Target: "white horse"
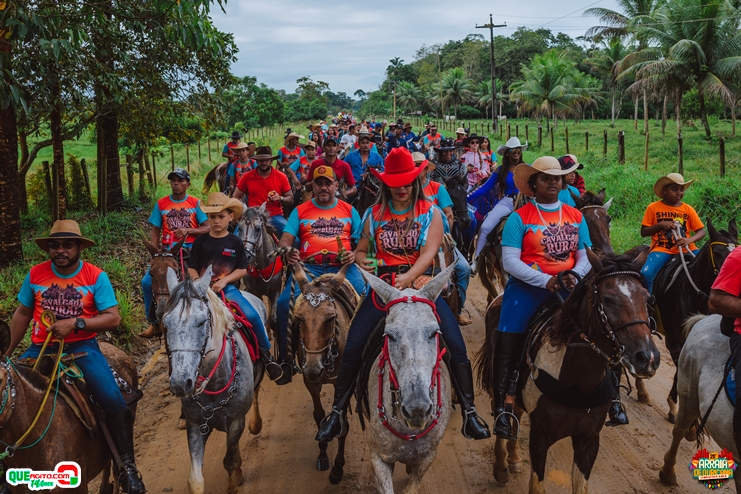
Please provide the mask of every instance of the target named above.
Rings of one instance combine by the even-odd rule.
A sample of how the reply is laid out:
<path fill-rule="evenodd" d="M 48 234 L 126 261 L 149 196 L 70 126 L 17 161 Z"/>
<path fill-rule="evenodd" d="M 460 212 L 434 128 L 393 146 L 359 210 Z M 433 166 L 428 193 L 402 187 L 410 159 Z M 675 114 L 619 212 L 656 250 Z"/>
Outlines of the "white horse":
<path fill-rule="evenodd" d="M 250 428 L 250 432 L 259 431 L 261 424 L 254 389 L 253 362 L 243 338 L 233 331 L 234 316 L 210 288 L 212 270 L 210 265 L 201 278 L 194 281 L 188 277 L 180 284 L 174 269 L 168 268 L 167 279 L 170 296 L 163 319 L 166 330 L 166 341 L 171 365 L 170 388 L 173 394 L 182 399 L 182 408 L 186 418 L 191 467 L 188 482 L 190 494 L 203 494 L 205 489 L 202 471 L 205 444 L 213 428 L 227 433 L 227 448 L 223 464 L 228 473 L 227 493 L 236 494 L 243 480 L 239 442 L 245 428 L 246 416 L 255 400 L 255 411 Z M 265 322 L 266 308 L 256 297 L 250 295 L 249 300 Z"/>
<path fill-rule="evenodd" d="M 729 339 L 720 332 L 721 315 L 698 315 L 689 318 L 685 324 L 686 341 L 682 349 L 678 364 L 677 380 L 679 401 L 679 410 L 673 430 L 672 444 L 664 457 L 664 464 L 660 470 L 660 481 L 666 485 L 677 485 L 676 476 L 674 467 L 680 442 L 698 417 L 704 416 L 721 384 L 724 374 L 724 367 L 730 356 Z M 734 460 L 738 461 L 739 455 L 733 437 L 733 419 L 734 407 L 727 398 L 726 393 L 721 391 L 705 425 L 705 430 L 721 447 L 732 451 Z M 741 491 L 741 476 L 734 476 L 737 493 Z M 690 458 L 685 458 L 683 463 L 689 462 Z"/>
<path fill-rule="evenodd" d="M 410 494 L 419 492 L 421 480 L 433 461 L 449 421 L 451 404 L 451 387 L 449 375 L 438 348 L 439 324 L 433 308 L 434 302 L 446 286 L 454 266 L 450 266 L 434 278 L 422 290 L 407 289 L 400 291 L 367 272 L 363 272 L 378 298 L 389 308 L 385 323 L 384 349 L 373 365 L 383 373 L 371 371 L 368 384 L 368 395 L 371 400 L 377 400 L 379 386 L 383 387 L 382 401 L 376 405 L 379 420 L 370 420 L 370 441 L 371 459 L 375 474 L 378 493 L 394 493 L 392 477 L 395 462 L 405 463 L 410 477 L 405 493 Z M 391 381 L 398 382 L 398 390 L 392 391 Z"/>

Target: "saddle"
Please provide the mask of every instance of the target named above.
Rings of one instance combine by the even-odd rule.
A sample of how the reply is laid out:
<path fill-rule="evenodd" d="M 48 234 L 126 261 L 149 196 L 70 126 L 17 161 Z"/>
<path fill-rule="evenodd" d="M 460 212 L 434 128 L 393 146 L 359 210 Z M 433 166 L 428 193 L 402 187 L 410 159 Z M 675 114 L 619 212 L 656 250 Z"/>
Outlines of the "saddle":
<path fill-rule="evenodd" d="M 222 292 L 222 301 L 235 316 L 235 329 L 237 333 L 244 341 L 253 364 L 254 389 L 258 388 L 265 374 L 265 368 L 260 355 L 260 350 L 256 335 L 253 328 L 237 304 L 226 299 Z"/>
<path fill-rule="evenodd" d="M 674 254 L 659 272 L 656 277 L 653 284 L 654 290 L 654 296 L 662 295 L 668 292 L 683 271 L 682 264 L 680 258 L 680 254 Z M 688 267 L 693 263 L 695 258 L 688 254 L 684 254 Z"/>

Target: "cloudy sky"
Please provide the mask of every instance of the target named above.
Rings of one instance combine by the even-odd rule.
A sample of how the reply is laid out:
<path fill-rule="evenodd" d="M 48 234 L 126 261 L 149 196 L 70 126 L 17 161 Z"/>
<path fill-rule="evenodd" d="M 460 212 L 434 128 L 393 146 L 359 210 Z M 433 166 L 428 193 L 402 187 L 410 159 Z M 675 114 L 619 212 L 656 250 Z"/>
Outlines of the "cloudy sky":
<path fill-rule="evenodd" d="M 212 11 L 212 17 L 220 30 L 233 33 L 239 49 L 238 60 L 231 69 L 236 76 L 252 76 L 274 88 L 294 92 L 297 78 L 306 76 L 329 83 L 331 91 L 352 94 L 359 88 L 367 92 L 377 89 L 383 78 L 389 60 L 397 56 L 408 63 L 414 60 L 414 52 L 422 46 L 462 39 L 475 32 L 489 37 L 488 29 L 476 29 L 475 25 L 488 24 L 490 13 L 494 15 L 494 24 L 507 24 L 506 28 L 495 29 L 495 35 L 509 35 L 521 26 L 533 29 L 543 27 L 575 37 L 583 35 L 588 28 L 596 24 L 596 19 L 582 16 L 583 10 L 593 7 L 617 9 L 616 0 L 528 0 L 520 2 L 469 0 L 465 2 L 432 0 L 400 2 L 360 2 L 356 1 L 314 2 L 303 0 L 228 0 L 224 13 L 217 8 Z"/>

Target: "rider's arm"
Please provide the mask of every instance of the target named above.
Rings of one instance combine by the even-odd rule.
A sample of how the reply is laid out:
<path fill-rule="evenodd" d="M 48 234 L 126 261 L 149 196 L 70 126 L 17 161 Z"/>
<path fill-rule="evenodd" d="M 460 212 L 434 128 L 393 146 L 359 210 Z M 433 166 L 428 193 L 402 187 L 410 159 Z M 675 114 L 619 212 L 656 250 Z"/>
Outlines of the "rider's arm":
<path fill-rule="evenodd" d="M 370 208 L 364 217 L 364 221 L 361 227 L 361 232 L 357 238 L 357 245 L 355 251 L 355 263 L 364 270 L 370 271 L 374 268 L 367 268 L 365 262 L 369 245 L 370 229 Z"/>
<path fill-rule="evenodd" d="M 234 198 L 240 200 L 245 196 L 245 192 L 241 190 L 241 189 L 237 187 L 234 192 L 233 197 Z"/>
<path fill-rule="evenodd" d="M 10 336 L 11 338 L 10 345 L 5 354 L 6 355 L 10 356 L 23 338 L 33 317 L 33 308 L 20 304 L 14 314 L 10 324 Z"/>
<path fill-rule="evenodd" d="M 448 221 L 448 224 L 452 227 L 455 221 L 452 208 L 448 206 L 448 207 L 443 208 L 443 211 Z"/>
<path fill-rule="evenodd" d="M 741 256 L 738 255 L 738 247 L 726 258 L 714 283 L 711 290 L 708 302 L 708 306 L 711 313 L 717 313 L 727 317 L 741 317 L 741 287 L 741 278 L 738 273 L 741 273 Z"/>
<path fill-rule="evenodd" d="M 210 227 L 207 222 L 203 222 L 198 228 L 187 229 L 188 233 L 189 234 L 195 236 L 201 235 L 209 232 L 210 231 Z"/>
<path fill-rule="evenodd" d="M 738 318 L 741 317 L 741 298 L 719 289 L 711 289 L 708 303 L 708 307 L 711 313 L 719 314 L 728 317 Z"/>
<path fill-rule="evenodd" d="M 113 330 L 120 324 L 121 318 L 118 310 L 118 306 L 114 306 L 100 311 L 95 317 L 89 318 L 85 318 L 85 327 L 84 331 L 88 332 L 97 333 Z M 60 319 L 46 330 L 52 333 L 55 337 L 60 338 L 67 335 L 75 330 L 76 318 Z"/>
<path fill-rule="evenodd" d="M 160 227 L 152 226 L 150 230 L 150 242 L 153 246 L 159 250 L 160 246 L 161 235 L 161 231 Z"/>

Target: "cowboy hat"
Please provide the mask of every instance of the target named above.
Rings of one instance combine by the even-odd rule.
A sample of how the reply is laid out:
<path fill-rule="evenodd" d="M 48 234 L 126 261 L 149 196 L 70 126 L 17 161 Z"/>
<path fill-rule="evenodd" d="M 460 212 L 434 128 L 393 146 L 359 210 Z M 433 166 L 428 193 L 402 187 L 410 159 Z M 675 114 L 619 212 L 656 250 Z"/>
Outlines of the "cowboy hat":
<path fill-rule="evenodd" d="M 497 149 L 497 154 L 504 156 L 505 152 L 510 149 L 517 148 L 521 148 L 522 152 L 526 150 L 528 146 L 527 142 L 523 145 L 517 137 L 511 137 L 504 145 L 500 145 Z"/>
<path fill-rule="evenodd" d="M 477 140 L 480 145 L 483 140 L 484 136 L 478 136 L 478 135 L 474 133 L 464 139 L 463 139 L 462 143 L 464 147 L 469 147 L 469 144 L 471 140 Z"/>
<path fill-rule="evenodd" d="M 570 168 L 573 164 L 577 164 L 577 170 L 580 170 L 584 168 L 583 164 L 579 163 L 576 156 L 572 154 L 568 154 L 558 158 L 558 159 L 561 164 L 562 168 Z"/>
<path fill-rule="evenodd" d="M 386 185 L 392 188 L 405 186 L 415 181 L 424 169 L 424 167 L 417 167 L 411 154 L 407 149 L 399 147 L 392 150 L 385 159 L 384 165 L 385 171 L 380 173 L 373 168 L 369 170 Z"/>
<path fill-rule="evenodd" d="M 441 139 L 439 147 L 434 148 L 435 152 L 446 151 L 451 151 L 455 150 L 454 140 L 450 138 L 448 139 Z"/>
<path fill-rule="evenodd" d="M 81 249 L 93 246 L 95 242 L 89 239 L 82 237 L 79 225 L 76 221 L 70 220 L 58 220 L 54 222 L 48 237 L 41 237 L 35 239 L 36 244 L 43 250 L 49 250 L 48 242 L 53 241 L 58 241 L 70 239 L 79 240 Z"/>
<path fill-rule="evenodd" d="M 260 160 L 275 160 L 279 158 L 277 156 L 273 156 L 271 146 L 261 146 L 256 149 L 253 159 L 257 161 Z"/>
<path fill-rule="evenodd" d="M 242 141 L 241 140 L 238 144 L 231 148 L 231 149 L 235 151 L 243 149 L 247 149 L 250 147 L 249 146 L 246 142 Z"/>
<path fill-rule="evenodd" d="M 231 198 L 220 192 L 214 192 L 208 196 L 205 202 L 200 203 L 201 210 L 205 213 L 218 213 L 226 209 L 229 209 L 236 216 L 241 218 L 243 210 L 243 202 L 235 198 Z"/>
<path fill-rule="evenodd" d="M 304 148 L 310 147 L 316 149 L 317 147 L 317 146 L 316 142 L 312 141 L 308 141 L 307 143 L 302 145 L 303 149 Z"/>
<path fill-rule="evenodd" d="M 284 144 L 287 143 L 290 139 L 295 138 L 300 139 L 304 139 L 305 137 L 295 132 L 291 132 L 285 136 L 284 140 Z"/>
<path fill-rule="evenodd" d="M 683 190 L 686 190 L 687 187 L 695 181 L 695 178 L 685 183 L 683 176 L 677 173 L 671 173 L 658 179 L 654 185 L 653 189 L 655 194 L 659 197 L 663 199 L 663 195 L 662 194 L 664 187 L 671 184 L 675 184 L 683 186 Z"/>
<path fill-rule="evenodd" d="M 404 129 L 408 129 L 408 128 L 410 129 L 414 127 L 412 125 L 411 122 L 406 122 L 403 127 Z"/>
<path fill-rule="evenodd" d="M 436 169 L 436 165 L 433 161 L 428 161 L 423 153 L 419 152 L 413 152 L 412 155 L 415 165 L 423 169 L 427 168 L 428 173 Z"/>
<path fill-rule="evenodd" d="M 569 168 L 563 169 L 558 159 L 551 156 L 544 156 L 537 159 L 530 165 L 523 163 L 516 165 L 514 172 L 514 181 L 516 186 L 520 192 L 529 197 L 534 197 L 534 193 L 529 184 L 530 177 L 538 173 L 543 173 L 555 176 L 563 176 L 575 170 L 579 166 L 575 164 Z"/>
<path fill-rule="evenodd" d="M 241 139 L 242 136 L 240 132 L 236 131 L 234 131 L 231 136 L 231 139 Z"/>
<path fill-rule="evenodd" d="M 462 127 L 458 127 L 455 133 L 458 134 L 464 134 L 465 136 L 466 132 L 465 129 Z"/>

